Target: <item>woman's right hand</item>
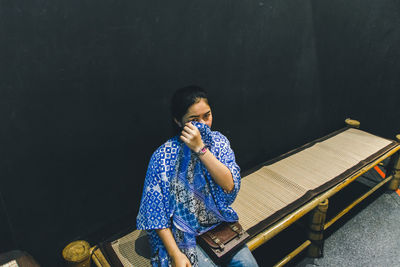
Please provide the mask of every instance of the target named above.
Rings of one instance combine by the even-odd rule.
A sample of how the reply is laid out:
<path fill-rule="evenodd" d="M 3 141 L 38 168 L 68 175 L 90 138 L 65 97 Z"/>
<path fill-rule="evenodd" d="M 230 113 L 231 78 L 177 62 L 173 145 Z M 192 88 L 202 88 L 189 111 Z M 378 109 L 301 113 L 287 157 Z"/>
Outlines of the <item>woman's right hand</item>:
<path fill-rule="evenodd" d="M 175 267 L 190 267 L 192 266 L 190 262 L 186 256 L 186 255 L 181 252 L 178 253 L 172 257 L 172 266 Z"/>
<path fill-rule="evenodd" d="M 156 229 L 156 233 L 158 234 L 164 245 L 171 259 L 173 267 L 191 267 L 191 264 L 186 255 L 182 253 L 177 245 L 170 228 L 164 228 L 162 229 Z"/>

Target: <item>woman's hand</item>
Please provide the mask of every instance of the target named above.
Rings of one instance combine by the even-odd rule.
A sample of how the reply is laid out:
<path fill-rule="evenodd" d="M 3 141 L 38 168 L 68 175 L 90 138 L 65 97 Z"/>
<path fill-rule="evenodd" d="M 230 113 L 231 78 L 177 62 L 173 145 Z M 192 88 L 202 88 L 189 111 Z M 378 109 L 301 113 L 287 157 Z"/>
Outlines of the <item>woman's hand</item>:
<path fill-rule="evenodd" d="M 186 255 L 179 251 L 177 254 L 171 257 L 172 259 L 172 266 L 175 267 L 191 267 L 191 263 L 190 262 L 186 256 Z"/>
<path fill-rule="evenodd" d="M 191 122 L 187 122 L 184 127 L 181 133 L 180 139 L 189 147 L 192 151 L 197 152 L 204 147 L 204 144 L 202 140 L 200 132 L 196 126 L 194 126 Z"/>
<path fill-rule="evenodd" d="M 188 259 L 185 254 L 182 253 L 178 247 L 174 238 L 172 232 L 170 228 L 165 228 L 161 229 L 156 229 L 156 232 L 162 241 L 172 261 L 172 266 L 177 267 L 191 267 L 190 261 Z"/>

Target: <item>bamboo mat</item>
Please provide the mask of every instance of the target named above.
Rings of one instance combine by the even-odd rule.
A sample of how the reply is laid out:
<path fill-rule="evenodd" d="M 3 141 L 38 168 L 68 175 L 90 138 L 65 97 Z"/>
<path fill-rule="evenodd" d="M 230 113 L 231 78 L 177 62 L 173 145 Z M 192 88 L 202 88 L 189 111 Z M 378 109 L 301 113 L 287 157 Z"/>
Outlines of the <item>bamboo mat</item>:
<path fill-rule="evenodd" d="M 121 238 L 116 240 L 111 243 L 111 246 L 114 252 L 124 267 L 144 267 L 151 266 L 149 258 L 150 258 L 150 247 L 148 243 L 148 239 L 145 231 L 136 230 Z"/>
<path fill-rule="evenodd" d="M 239 221 L 245 229 L 250 229 L 268 217 L 278 212 L 302 197 L 308 192 L 317 189 L 355 166 L 369 157 L 392 143 L 392 141 L 384 139 L 360 130 L 354 129 L 349 129 L 324 141 L 316 143 L 312 146 L 270 165 L 263 167 L 242 179 L 242 184 L 238 195 L 232 206 L 239 216 Z"/>
<path fill-rule="evenodd" d="M 393 141 L 381 138 L 357 129 L 348 129 L 323 141 L 315 143 L 311 146 L 269 165 L 265 166 L 243 178 L 238 196 L 232 206 L 239 215 L 239 220 L 245 230 L 260 226 L 266 218 L 277 216 L 282 217 L 291 211 L 284 213 L 286 208 L 294 203 L 298 203 L 300 199 L 307 201 L 313 197 L 307 194 L 311 191 L 320 189 L 325 185 L 330 183 L 334 179 L 341 176 L 346 176 L 346 171 L 359 165 L 364 161 L 384 148 L 389 146 Z M 118 265 L 127 266 L 150 266 L 149 253 L 150 248 L 144 231 L 136 230 L 110 243 L 114 260 L 119 260 Z"/>

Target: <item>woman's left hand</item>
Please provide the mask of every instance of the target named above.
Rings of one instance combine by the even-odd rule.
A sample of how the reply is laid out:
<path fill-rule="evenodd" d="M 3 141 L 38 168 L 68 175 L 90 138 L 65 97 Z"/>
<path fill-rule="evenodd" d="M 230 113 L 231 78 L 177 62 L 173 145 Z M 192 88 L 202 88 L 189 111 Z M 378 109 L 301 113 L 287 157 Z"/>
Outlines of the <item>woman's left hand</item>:
<path fill-rule="evenodd" d="M 181 133 L 180 139 L 189 147 L 192 151 L 197 152 L 204 147 L 204 144 L 202 140 L 200 132 L 196 126 L 194 126 L 191 122 L 187 122 L 184 127 Z"/>

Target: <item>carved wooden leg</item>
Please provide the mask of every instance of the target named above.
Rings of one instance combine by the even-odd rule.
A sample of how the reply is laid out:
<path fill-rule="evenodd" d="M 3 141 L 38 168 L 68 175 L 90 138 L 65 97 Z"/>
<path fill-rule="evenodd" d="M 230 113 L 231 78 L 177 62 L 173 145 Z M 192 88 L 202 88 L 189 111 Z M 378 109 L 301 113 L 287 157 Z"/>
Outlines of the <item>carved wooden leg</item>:
<path fill-rule="evenodd" d="M 393 162 L 390 167 L 388 175 L 393 174 L 393 178 L 392 179 L 388 185 L 388 189 L 390 190 L 394 190 L 394 191 L 398 189 L 400 184 L 400 155 L 398 151 L 396 154 L 392 156 L 393 157 Z M 400 142 L 400 134 L 396 136 L 397 141 Z"/>
<path fill-rule="evenodd" d="M 329 201 L 326 199 L 317 206 L 311 213 L 310 217 L 308 237 L 311 242 L 310 246 L 308 247 L 307 256 L 313 258 L 317 258 L 322 257 L 323 253 L 323 245 L 324 241 L 323 237 L 324 227 Z"/>

